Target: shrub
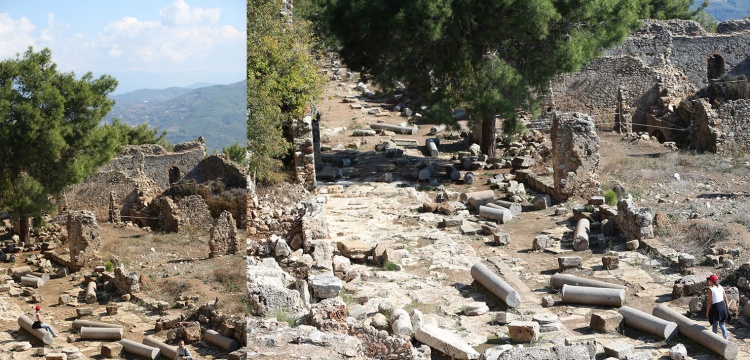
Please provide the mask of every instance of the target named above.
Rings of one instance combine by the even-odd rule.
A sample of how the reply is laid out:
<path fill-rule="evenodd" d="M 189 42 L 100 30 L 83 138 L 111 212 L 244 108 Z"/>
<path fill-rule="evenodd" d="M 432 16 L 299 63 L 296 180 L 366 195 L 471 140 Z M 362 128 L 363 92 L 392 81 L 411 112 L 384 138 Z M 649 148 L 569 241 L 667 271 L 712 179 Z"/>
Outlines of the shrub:
<path fill-rule="evenodd" d="M 614 206 L 617 204 L 618 198 L 617 194 L 614 190 L 610 189 L 606 191 L 605 191 L 603 195 L 605 199 L 605 203 L 609 205 Z"/>
<path fill-rule="evenodd" d="M 104 265 L 107 272 L 112 272 L 114 270 L 115 266 L 113 262 L 111 261 L 107 261 Z"/>

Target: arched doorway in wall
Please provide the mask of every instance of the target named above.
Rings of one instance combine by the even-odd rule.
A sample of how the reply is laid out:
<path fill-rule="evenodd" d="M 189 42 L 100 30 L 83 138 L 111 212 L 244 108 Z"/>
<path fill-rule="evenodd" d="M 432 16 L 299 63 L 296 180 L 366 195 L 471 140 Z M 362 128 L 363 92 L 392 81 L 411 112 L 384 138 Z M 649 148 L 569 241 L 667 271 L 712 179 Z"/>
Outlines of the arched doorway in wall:
<path fill-rule="evenodd" d="M 708 58 L 707 63 L 707 77 L 709 80 L 718 79 L 722 77 L 725 73 L 725 63 L 723 58 L 719 55 L 714 54 Z"/>
<path fill-rule="evenodd" d="M 178 182 L 181 178 L 181 174 L 180 169 L 176 166 L 174 166 L 169 169 L 168 173 L 169 179 L 169 183 L 172 184 Z"/>

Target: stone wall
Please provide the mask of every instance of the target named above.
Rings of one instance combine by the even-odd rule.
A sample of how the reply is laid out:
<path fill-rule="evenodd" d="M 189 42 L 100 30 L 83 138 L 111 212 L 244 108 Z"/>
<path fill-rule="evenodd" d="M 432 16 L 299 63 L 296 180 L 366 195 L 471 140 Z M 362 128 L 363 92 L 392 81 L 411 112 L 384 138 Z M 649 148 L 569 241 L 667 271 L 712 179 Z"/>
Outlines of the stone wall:
<path fill-rule="evenodd" d="M 177 144 L 173 152 L 168 152 L 158 145 L 152 144 L 147 145 L 129 146 L 109 164 L 103 167 L 100 171 L 119 171 L 131 177 L 138 173 L 144 174 L 155 182 L 162 191 L 168 188 L 170 183 L 170 169 L 176 168 L 180 171 L 177 177 L 181 178 L 197 166 L 205 158 L 205 145 L 201 137 L 199 140 Z"/>
<path fill-rule="evenodd" d="M 211 155 L 202 160 L 184 176 L 184 180 L 194 180 L 198 183 L 202 183 L 213 180 L 220 180 L 225 184 L 227 188 L 247 188 L 247 177 L 246 170 L 242 167 L 233 162 L 225 155 Z"/>
<path fill-rule="evenodd" d="M 639 239 L 649 239 L 654 238 L 653 227 L 653 214 L 650 208 L 639 207 L 634 203 L 632 199 L 626 198 L 619 201 L 617 205 L 617 214 L 615 217 L 615 225 L 621 237 L 626 240 Z"/>
<path fill-rule="evenodd" d="M 551 132 L 553 164 L 554 190 L 553 196 L 558 201 L 563 201 L 572 197 L 588 198 L 599 194 L 599 138 L 596 133 L 593 120 L 588 115 L 577 113 L 559 113 L 555 113 Z"/>
<path fill-rule="evenodd" d="M 129 176 L 121 171 L 111 170 L 96 173 L 92 175 L 83 182 L 69 187 L 65 192 L 64 210 L 87 210 L 93 212 L 98 221 L 107 221 L 109 214 L 109 196 L 111 190 L 116 204 L 120 207 L 120 216 L 127 215 L 128 203 L 132 201 L 132 192 L 137 188 L 151 197 L 158 195 L 160 190 L 154 181 L 139 173 Z"/>
<path fill-rule="evenodd" d="M 708 85 L 709 58 L 715 58 L 723 67 L 723 73 L 717 69 L 717 76 L 725 75 L 750 75 L 750 32 L 744 31 L 750 26 L 750 22 L 744 20 L 720 25 L 722 32 L 718 34 L 709 34 L 693 21 L 677 20 L 662 21 L 654 20 L 644 20 L 644 26 L 630 35 L 623 44 L 606 51 L 603 57 L 595 59 L 577 73 L 560 76 L 550 84 L 552 97 L 549 101 L 557 110 L 565 112 L 582 111 L 588 112 L 594 116 L 599 129 L 609 130 L 614 127 L 614 118 L 617 111 L 618 88 L 623 88 L 628 95 L 624 105 L 633 115 L 634 131 L 647 131 L 651 134 L 653 130 L 673 125 L 647 120 L 657 108 L 671 109 L 701 88 Z"/>
<path fill-rule="evenodd" d="M 94 214 L 88 211 L 73 211 L 68 213 L 67 226 L 70 261 L 70 265 L 73 270 L 77 271 L 87 266 L 92 266 L 98 258 L 98 252 L 100 241 L 99 232 L 99 228 Z"/>
<path fill-rule="evenodd" d="M 743 100 L 729 101 L 722 104 L 717 110 L 717 119 L 716 124 L 722 136 L 719 140 L 718 152 L 730 151 L 737 146 L 746 152 L 750 152 L 750 99 L 741 99 Z"/>
<path fill-rule="evenodd" d="M 237 253 L 239 249 L 239 241 L 234 219 L 232 217 L 231 213 L 227 211 L 223 211 L 220 215 L 214 222 L 210 232 L 209 249 L 210 251 L 209 258 Z"/>
<path fill-rule="evenodd" d="M 114 278 L 113 282 L 116 289 L 118 293 L 123 294 L 131 294 L 140 292 L 139 276 L 135 273 L 127 273 L 123 266 L 121 265 L 114 269 Z"/>
<path fill-rule="evenodd" d="M 735 150 L 750 151 L 750 99 L 723 102 L 717 108 L 713 109 L 706 99 L 685 100 L 678 109 L 678 114 L 690 124 L 688 128 L 690 145 L 691 149 L 721 153 L 727 153 Z"/>
<path fill-rule="evenodd" d="M 317 185 L 316 180 L 315 157 L 315 151 L 313 139 L 313 122 L 311 116 L 306 116 L 301 120 L 293 120 L 291 127 L 291 136 L 295 147 L 294 154 L 294 164 L 297 181 L 304 186 L 307 190 L 311 190 L 315 189 Z"/>
<path fill-rule="evenodd" d="M 190 231 L 191 230 L 208 231 L 211 227 L 213 223 L 208 207 L 202 197 L 198 195 L 193 195 L 177 200 L 177 206 L 179 219 L 178 232 Z"/>

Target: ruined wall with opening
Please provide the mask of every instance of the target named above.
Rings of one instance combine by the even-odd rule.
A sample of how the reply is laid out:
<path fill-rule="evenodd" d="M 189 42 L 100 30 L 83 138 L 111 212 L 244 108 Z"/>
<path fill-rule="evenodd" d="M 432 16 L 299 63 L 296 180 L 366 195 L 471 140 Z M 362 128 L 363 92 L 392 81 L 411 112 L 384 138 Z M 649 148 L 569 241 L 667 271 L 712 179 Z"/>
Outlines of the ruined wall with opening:
<path fill-rule="evenodd" d="M 163 190 L 168 189 L 170 182 L 170 169 L 177 168 L 181 177 L 188 173 L 198 165 L 205 158 L 205 145 L 202 138 L 198 140 L 175 145 L 174 152 L 168 152 L 160 146 L 153 144 L 133 146 L 126 146 L 124 151 L 117 156 L 111 163 L 103 167 L 100 171 L 119 171 L 128 176 L 133 176 L 139 172 L 152 179 Z"/>
<path fill-rule="evenodd" d="M 549 85 L 552 95 L 550 103 L 554 103 L 556 110 L 567 112 L 584 111 L 595 117 L 598 129 L 608 130 L 613 128 L 617 105 L 618 88 L 622 87 L 628 93 L 627 105 L 633 116 L 634 130 L 651 132 L 659 126 L 670 127 L 659 124 L 663 118 L 675 109 L 681 100 L 693 95 L 697 90 L 708 84 L 709 64 L 715 74 L 723 73 L 734 76 L 750 74 L 750 21 L 744 20 L 720 24 L 722 32 L 710 35 L 694 21 L 676 20 L 663 21 L 653 20 L 644 20 L 644 26 L 630 35 L 623 44 L 605 52 L 604 56 L 593 60 L 579 72 L 560 76 Z M 656 117 L 648 122 L 649 116 Z"/>
<path fill-rule="evenodd" d="M 203 183 L 208 181 L 221 179 L 228 188 L 247 188 L 246 171 L 244 168 L 231 161 L 227 156 L 223 155 L 211 155 L 202 160 L 193 168 L 186 173 L 183 178 L 185 180 L 194 180 L 198 183 Z"/>

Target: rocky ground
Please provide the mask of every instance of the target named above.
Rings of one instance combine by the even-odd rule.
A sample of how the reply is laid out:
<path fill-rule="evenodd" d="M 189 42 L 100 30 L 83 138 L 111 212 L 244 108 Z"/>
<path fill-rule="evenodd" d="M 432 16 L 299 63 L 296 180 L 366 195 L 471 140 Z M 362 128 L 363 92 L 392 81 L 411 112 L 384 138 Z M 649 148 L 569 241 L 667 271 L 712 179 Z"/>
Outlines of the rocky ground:
<path fill-rule="evenodd" d="M 489 227 L 496 222 L 482 219 L 472 207 L 458 200 L 458 194 L 495 188 L 495 199 L 515 196 L 527 204 L 533 198 L 534 190 L 519 191 L 509 166 L 473 170 L 476 178 L 472 184 L 451 180 L 438 171 L 429 179 L 421 182 L 409 175 L 429 162 L 436 166 L 458 163 L 458 151 L 467 151 L 472 143 L 458 133 L 441 133 L 440 156 L 430 157 L 425 141 L 432 126 L 413 114 L 407 119 L 419 127 L 412 135 L 387 133 L 371 136 L 350 136 L 356 130 L 368 130 L 371 123 L 401 124 L 407 121 L 402 106 L 394 111 L 395 102 L 373 101 L 362 95 L 367 90 L 348 80 L 343 69 L 326 90 L 325 100 L 319 105 L 323 160 L 341 170 L 318 184 L 317 195 L 324 204 L 329 241 L 333 246 L 332 272 L 344 280 L 336 302 L 346 304 L 350 335 L 352 324 L 395 332 L 393 314 L 402 308 L 413 317 L 420 312 L 422 324 L 433 324 L 451 333 L 478 352 L 503 344 L 515 344 L 506 323 L 508 317 L 540 323 L 546 331 L 525 347 L 563 345 L 579 336 L 594 335 L 598 358 L 607 358 L 603 350 L 621 341 L 634 347 L 630 358 L 669 358 L 670 347 L 684 343 L 690 357 L 697 359 L 719 359 L 712 351 L 682 336 L 667 340 L 627 327 L 593 330 L 591 324 L 592 313 L 613 308 L 561 303 L 560 294 L 549 286 L 550 277 L 560 271 L 558 256 L 580 256 L 582 265 L 564 272 L 626 286 L 625 305 L 650 313 L 661 302 L 707 327 L 707 318 L 688 305 L 695 294 L 673 297 L 673 283 L 692 273 L 700 279 L 718 272 L 726 287 L 739 286 L 739 310 L 745 301 L 746 273 L 739 265 L 748 260 L 747 250 L 750 244 L 747 185 L 750 180 L 750 161 L 741 153 L 734 157 L 673 151 L 650 139 L 601 132 L 599 177 L 604 191 L 619 184 L 633 199 L 633 205 L 652 209 L 656 241 L 642 242 L 640 248 L 602 234 L 600 246 L 583 251 L 572 250 L 573 231 L 581 211 L 605 212 L 606 207 L 585 209 L 588 199 L 572 200 L 540 210 L 526 209 L 507 223 Z M 330 332 L 318 332 L 298 322 L 277 316 L 249 317 L 249 357 L 310 359 L 362 357 L 362 353 L 348 354 L 340 348 L 346 341 L 333 339 Z M 507 282 L 522 297 L 521 305 L 511 309 L 472 278 L 470 267 L 481 262 Z M 740 346 L 739 358 L 750 358 L 750 331 L 746 317 L 738 316 L 728 325 L 729 339 Z M 283 269 L 295 262 L 299 254 L 276 253 L 250 257 L 249 270 L 273 254 Z M 549 135 L 544 139 L 531 139 L 524 143 L 532 158 L 549 148 Z M 447 358 L 441 351 L 419 348 L 422 343 L 413 340 L 415 358 Z M 391 159 L 374 149 L 385 141 L 402 150 L 405 156 Z M 296 200 L 278 201 L 261 193 L 260 206 L 292 206 Z M 697 259 L 695 266 L 681 269 L 676 260 L 677 254 L 691 254 Z M 424 204 L 446 200 L 452 211 L 426 212 Z M 551 173 L 540 155 L 531 170 L 537 174 Z M 534 238 L 541 234 L 549 235 L 550 244 L 534 250 Z M 500 245 L 486 230 L 508 234 L 510 243 Z M 618 268 L 605 269 L 601 260 L 603 255 L 615 256 Z M 462 225 L 441 227 L 449 218 Z M 263 236 L 250 236 L 249 242 L 264 242 Z M 592 227 L 593 234 L 602 232 L 601 224 Z M 367 341 L 358 336 L 367 354 Z M 502 148 L 506 155 L 519 149 Z"/>
<path fill-rule="evenodd" d="M 83 341 L 78 331 L 72 329 L 72 321 L 79 319 L 118 324 L 124 327 L 123 338 L 140 343 L 145 336 L 151 336 L 175 346 L 175 340 L 167 340 L 169 331 L 183 318 L 187 323 L 197 321 L 199 317 L 219 313 L 228 318 L 242 319 L 244 312 L 242 284 L 245 276 L 241 269 L 242 255 L 235 255 L 209 258 L 208 236 L 207 232 L 197 231 L 186 234 L 156 234 L 131 226 L 100 223 L 100 263 L 112 262 L 135 274 L 139 281 L 140 292 L 127 299 L 105 285 L 97 291 L 97 300 L 91 304 L 86 301 L 86 283 L 88 279 L 111 275 L 111 270 L 95 276 L 93 267 L 63 276 L 56 275 L 57 264 L 46 267 L 51 279 L 37 289 L 22 287 L 15 278 L 3 275 L 4 283 L 0 295 L 0 359 L 30 359 L 42 354 L 65 353 L 67 359 L 82 358 L 102 358 L 102 348 L 118 341 Z M 35 304 L 42 304 L 44 321 L 52 325 L 58 335 L 49 346 L 19 328 L 18 319 L 21 315 L 33 316 Z M 228 352 L 203 341 L 189 343 L 188 348 L 199 358 L 214 359 L 227 358 Z M 42 258 L 42 250 L 16 252 L 16 263 L 1 262 L 0 267 L 3 274 L 11 268 L 27 264 L 27 260 Z M 57 250 L 64 248 L 65 240 L 62 236 L 55 241 L 48 236 L 52 231 L 31 239 L 37 243 L 46 240 L 57 244 Z M 156 332 L 156 323 L 168 319 L 170 324 Z M 82 308 L 91 308 L 91 315 L 79 316 L 77 311 Z M 139 358 L 132 355 L 116 354 L 120 358 Z M 60 235 L 65 233 L 64 224 L 57 228 Z M 115 313 L 109 314 L 107 307 L 116 309 Z M 60 302 L 65 296 L 67 303 Z"/>

